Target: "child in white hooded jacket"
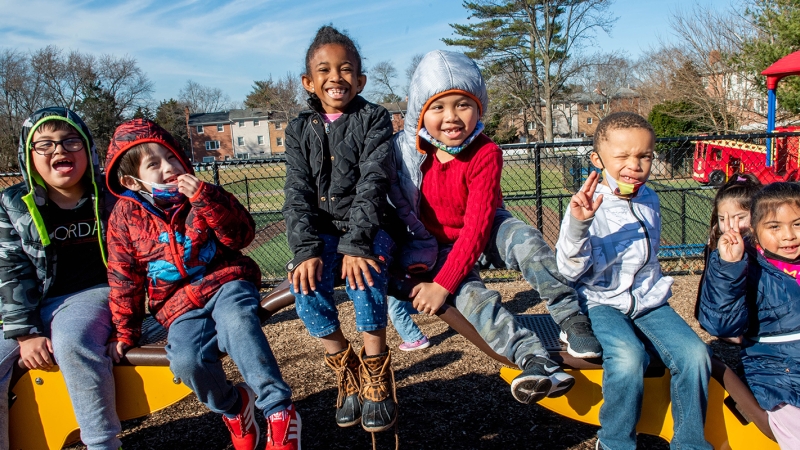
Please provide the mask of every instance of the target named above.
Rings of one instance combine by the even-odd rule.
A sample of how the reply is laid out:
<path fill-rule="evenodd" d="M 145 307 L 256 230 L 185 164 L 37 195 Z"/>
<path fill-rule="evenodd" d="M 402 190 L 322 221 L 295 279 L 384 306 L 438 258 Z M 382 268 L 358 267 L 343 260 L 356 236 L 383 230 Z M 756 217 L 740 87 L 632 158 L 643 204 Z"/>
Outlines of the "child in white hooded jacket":
<path fill-rule="evenodd" d="M 604 403 L 600 411 L 599 449 L 636 449 L 636 425 L 640 417 L 644 384 L 643 375 L 649 363 L 648 349 L 654 350 L 671 371 L 671 396 L 674 427 L 673 448 L 712 449 L 704 437 L 704 429 L 710 361 L 708 348 L 687 324 L 667 303 L 673 279 L 662 275 L 657 256 L 660 241 L 661 221 L 658 195 L 646 186 L 654 157 L 655 137 L 652 126 L 642 117 L 632 112 L 613 113 L 602 120 L 595 131 L 592 164 L 604 171 L 602 184 L 596 171 L 591 173 L 581 190 L 572 197 L 569 210 L 563 220 L 556 248 L 559 272 L 576 288 L 583 310 L 587 309 L 595 334 L 603 349 L 603 389 Z"/>

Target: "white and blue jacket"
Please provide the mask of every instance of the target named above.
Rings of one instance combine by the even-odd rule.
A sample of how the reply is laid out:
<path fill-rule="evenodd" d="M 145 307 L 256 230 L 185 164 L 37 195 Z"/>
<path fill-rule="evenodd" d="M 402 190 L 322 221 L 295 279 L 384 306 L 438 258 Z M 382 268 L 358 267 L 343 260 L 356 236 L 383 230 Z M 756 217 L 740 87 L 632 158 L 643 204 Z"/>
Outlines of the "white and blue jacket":
<path fill-rule="evenodd" d="M 646 186 L 642 186 L 637 195 L 631 199 L 623 199 L 615 196 L 607 186 L 598 184 L 594 197 L 603 193 L 603 201 L 593 219 L 578 222 L 568 211 L 563 219 L 556 248 L 558 269 L 578 293 L 582 308 L 591 308 L 598 305 L 607 305 L 615 308 L 632 318 L 639 316 L 666 303 L 671 294 L 672 277 L 663 276 L 657 257 L 660 241 L 661 223 L 660 206 L 657 194 Z"/>

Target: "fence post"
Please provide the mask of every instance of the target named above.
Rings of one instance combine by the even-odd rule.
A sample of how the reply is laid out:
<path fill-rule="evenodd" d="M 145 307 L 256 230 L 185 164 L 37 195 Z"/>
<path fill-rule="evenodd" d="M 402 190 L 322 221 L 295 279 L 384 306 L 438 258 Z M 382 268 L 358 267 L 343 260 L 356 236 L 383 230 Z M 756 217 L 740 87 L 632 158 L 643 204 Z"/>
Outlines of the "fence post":
<path fill-rule="evenodd" d="M 212 164 L 212 171 L 214 184 L 217 186 L 220 186 L 219 175 L 219 171 L 218 166 L 216 160 L 214 160 Z"/>
<path fill-rule="evenodd" d="M 681 210 L 681 243 L 686 245 L 686 191 L 682 189 L 681 194 L 682 199 Z"/>
<path fill-rule="evenodd" d="M 248 212 L 251 212 L 250 198 L 249 191 L 248 179 L 246 174 L 244 178 L 246 195 L 247 208 Z"/>
<path fill-rule="evenodd" d="M 674 147 L 671 147 L 669 151 L 669 159 L 670 159 L 669 163 L 670 167 L 670 179 L 673 180 L 675 179 L 675 151 Z"/>
<path fill-rule="evenodd" d="M 543 233 L 542 226 L 543 228 L 543 213 L 542 190 L 542 183 L 541 176 L 542 172 L 541 167 L 541 149 L 538 142 L 534 144 L 535 172 L 536 205 L 536 211 L 537 217 L 536 226 L 539 231 Z"/>

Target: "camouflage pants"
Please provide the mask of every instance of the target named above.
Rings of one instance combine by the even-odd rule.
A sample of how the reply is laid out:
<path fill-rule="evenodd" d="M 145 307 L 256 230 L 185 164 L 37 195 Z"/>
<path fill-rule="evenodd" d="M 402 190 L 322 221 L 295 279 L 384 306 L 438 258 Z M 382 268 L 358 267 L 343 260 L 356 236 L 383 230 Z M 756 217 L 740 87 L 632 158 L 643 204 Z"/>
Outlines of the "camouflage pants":
<path fill-rule="evenodd" d="M 547 244 L 538 230 L 515 218 L 504 209 L 498 209 L 492 228 L 490 239 L 480 259 L 480 266 L 502 268 L 520 271 L 524 277 L 546 302 L 549 311 L 557 324 L 580 310 L 575 292 L 558 273 L 554 252 Z M 454 301 L 456 307 L 475 328 L 494 351 L 519 365 L 526 355 L 533 354 L 546 356 L 547 352 L 534 332 L 518 325 L 513 315 L 503 306 L 501 295 L 497 291 L 488 289 L 483 283 L 476 266 L 464 279 L 456 291 Z M 440 246 L 436 271 L 443 265 L 451 246 Z"/>

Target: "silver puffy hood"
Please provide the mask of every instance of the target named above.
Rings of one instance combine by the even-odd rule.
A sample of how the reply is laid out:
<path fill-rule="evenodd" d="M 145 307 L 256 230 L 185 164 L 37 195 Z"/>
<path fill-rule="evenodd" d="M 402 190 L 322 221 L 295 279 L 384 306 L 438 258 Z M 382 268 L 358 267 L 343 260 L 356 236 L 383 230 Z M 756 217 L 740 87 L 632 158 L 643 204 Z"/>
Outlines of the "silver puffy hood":
<path fill-rule="evenodd" d="M 403 132 L 398 133 L 396 140 L 403 152 L 418 148 L 417 133 L 421 125 L 421 117 L 427 105 L 443 94 L 455 91 L 461 91 L 473 97 L 479 104 L 482 116 L 488 104 L 488 97 L 486 85 L 479 68 L 474 61 L 462 53 L 436 50 L 425 55 L 420 62 L 413 75 L 409 87 L 409 94 Z"/>

